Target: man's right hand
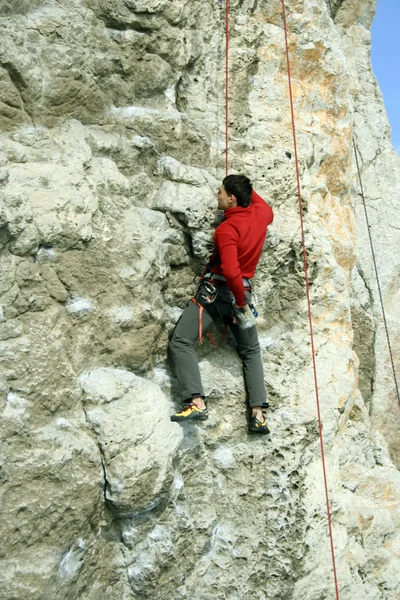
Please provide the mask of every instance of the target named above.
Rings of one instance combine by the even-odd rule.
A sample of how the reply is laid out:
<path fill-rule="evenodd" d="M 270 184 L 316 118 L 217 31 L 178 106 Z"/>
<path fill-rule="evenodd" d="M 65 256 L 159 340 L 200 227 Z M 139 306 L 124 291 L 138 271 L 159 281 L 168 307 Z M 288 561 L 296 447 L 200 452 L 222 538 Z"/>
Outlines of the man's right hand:
<path fill-rule="evenodd" d="M 249 306 L 248 304 L 242 305 L 244 306 L 239 306 L 235 304 L 234 307 L 235 309 L 240 310 L 244 313 L 245 317 L 248 318 Z"/>

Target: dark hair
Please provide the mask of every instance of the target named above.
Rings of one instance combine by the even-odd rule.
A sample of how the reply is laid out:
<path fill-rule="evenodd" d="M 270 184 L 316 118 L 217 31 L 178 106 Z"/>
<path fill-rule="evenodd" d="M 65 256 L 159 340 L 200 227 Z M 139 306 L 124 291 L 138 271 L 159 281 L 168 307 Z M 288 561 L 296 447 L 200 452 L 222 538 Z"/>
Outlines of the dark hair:
<path fill-rule="evenodd" d="M 222 183 L 228 195 L 234 195 L 237 200 L 237 205 L 243 207 L 248 207 L 251 202 L 252 189 L 252 185 L 248 177 L 241 175 L 229 175 L 224 178 Z"/>

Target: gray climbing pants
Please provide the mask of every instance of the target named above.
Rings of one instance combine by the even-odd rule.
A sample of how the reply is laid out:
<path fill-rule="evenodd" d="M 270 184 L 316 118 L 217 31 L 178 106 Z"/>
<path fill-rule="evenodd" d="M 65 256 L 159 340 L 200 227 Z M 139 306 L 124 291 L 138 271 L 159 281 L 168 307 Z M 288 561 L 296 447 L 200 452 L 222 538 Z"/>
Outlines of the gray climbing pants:
<path fill-rule="evenodd" d="M 205 302 L 203 284 L 201 284 L 195 298 L 204 308 L 202 318 L 202 332 L 204 336 L 213 321 L 222 318 L 229 327 L 236 341 L 238 353 L 243 362 L 243 373 L 250 407 L 267 405 L 267 399 L 256 326 L 246 329 L 239 329 L 238 325 L 232 320 L 232 295 L 228 287 L 220 285 L 216 286 L 218 292 L 215 301 L 209 305 Z M 169 347 L 183 402 L 189 402 L 193 397 L 200 396 L 205 397 L 201 379 L 199 367 L 194 347 L 199 335 L 199 307 L 191 301 L 182 314 L 172 334 Z"/>

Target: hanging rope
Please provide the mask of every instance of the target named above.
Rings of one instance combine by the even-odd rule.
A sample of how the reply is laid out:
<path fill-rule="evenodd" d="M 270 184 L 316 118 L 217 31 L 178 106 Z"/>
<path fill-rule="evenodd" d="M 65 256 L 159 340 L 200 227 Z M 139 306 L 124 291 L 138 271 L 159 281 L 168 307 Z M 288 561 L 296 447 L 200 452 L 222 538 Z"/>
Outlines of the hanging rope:
<path fill-rule="evenodd" d="M 285 38 L 289 93 L 295 158 L 299 208 L 300 214 L 301 232 L 305 278 L 309 325 L 314 376 L 314 381 L 318 418 L 323 474 L 328 523 L 335 589 L 336 593 L 336 599 L 339 600 L 339 593 L 337 577 L 332 527 L 326 469 L 322 427 L 317 376 L 311 310 L 308 272 L 304 228 L 303 215 L 301 199 L 301 192 L 298 155 L 295 123 L 291 77 L 287 28 L 286 17 L 285 4 L 284 0 L 281 0 L 282 4 L 284 30 Z"/>
<path fill-rule="evenodd" d="M 377 284 L 381 307 L 383 318 L 387 341 L 391 364 L 393 376 L 398 402 L 400 406 L 400 396 L 393 355 L 387 323 L 382 294 L 378 273 L 377 264 L 370 227 L 369 221 L 361 174 L 361 170 L 358 158 L 358 155 L 354 135 L 352 140 L 356 163 L 364 211 L 371 250 L 375 273 Z M 333 20 L 333 12 L 331 2 L 331 0 L 329 0 L 330 13 Z"/>
<path fill-rule="evenodd" d="M 377 284 L 381 307 L 386 335 L 389 352 L 396 391 L 399 404 L 400 406 L 400 394 L 396 374 L 388 327 L 386 317 L 378 272 L 371 231 L 371 226 L 369 221 L 365 198 L 361 175 L 361 171 L 358 158 L 358 154 L 355 142 L 353 137 L 353 145 L 356 162 L 361 193 L 367 227 L 373 262 Z"/>
<path fill-rule="evenodd" d="M 318 419 L 321 453 L 324 485 L 328 522 L 336 600 L 339 600 L 339 592 L 337 575 L 329 497 L 325 459 L 325 453 L 323 439 L 322 423 L 319 396 L 312 321 L 307 259 L 305 241 L 303 213 L 301 199 L 301 190 L 294 111 L 290 65 L 285 3 L 281 0 L 282 7 L 287 63 L 290 104 L 295 160 L 302 243 L 307 303 L 314 377 L 314 382 Z M 361 192 L 374 265 L 386 334 L 398 401 L 400 406 L 400 395 L 396 375 L 383 301 L 369 223 L 356 146 L 353 137 L 353 143 Z M 225 101 L 226 105 L 225 120 L 225 163 L 226 175 L 228 175 L 229 161 L 228 153 L 229 149 L 229 9 L 228 0 L 225 0 L 225 15 L 226 19 L 225 34 L 226 41 L 225 64 L 226 75 L 225 80 Z M 333 19 L 333 14 L 331 0 L 328 0 L 331 15 Z"/>
<path fill-rule="evenodd" d="M 225 119 L 225 166 L 226 175 L 228 175 L 229 158 L 228 154 L 229 148 L 229 120 L 228 122 L 229 114 L 229 82 L 228 80 L 229 70 L 229 5 L 228 0 L 225 0 L 225 39 L 226 43 L 225 60 L 225 104 L 226 108 Z"/>
<path fill-rule="evenodd" d="M 373 243 L 368 216 L 361 174 L 361 170 L 358 158 L 358 154 L 354 136 L 353 137 L 353 146 L 355 157 L 363 205 L 370 245 L 379 295 L 385 330 L 390 358 L 396 392 L 399 405 L 400 405 L 400 396 L 393 356 L 390 340 L 383 300 L 378 273 L 378 272 Z M 331 17 L 333 20 L 333 13 L 331 0 L 329 0 L 329 4 Z"/>

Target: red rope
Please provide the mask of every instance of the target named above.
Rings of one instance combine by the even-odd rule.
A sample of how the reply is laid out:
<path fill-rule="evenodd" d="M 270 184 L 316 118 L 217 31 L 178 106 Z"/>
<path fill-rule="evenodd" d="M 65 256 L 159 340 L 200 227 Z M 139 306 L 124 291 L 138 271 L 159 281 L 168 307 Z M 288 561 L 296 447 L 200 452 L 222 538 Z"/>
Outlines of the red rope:
<path fill-rule="evenodd" d="M 196 299 L 195 297 L 192 297 L 192 301 L 199 309 L 199 318 L 198 335 L 199 343 L 202 344 L 203 342 L 203 336 L 202 331 L 203 327 L 202 322 L 202 317 L 204 308 L 203 307 Z"/>
<path fill-rule="evenodd" d="M 228 110 L 229 101 L 228 97 L 229 85 L 228 81 L 229 69 L 228 61 L 229 55 L 229 33 L 228 29 L 229 21 L 229 10 L 228 0 L 225 0 L 225 36 L 226 40 L 225 63 L 225 105 L 226 109 L 225 113 L 225 154 L 226 164 L 225 168 L 226 172 L 226 175 L 228 175 L 228 161 L 229 139 Z"/>
<path fill-rule="evenodd" d="M 282 4 L 286 51 L 290 102 L 295 159 L 299 207 L 300 214 L 301 232 L 306 288 L 311 345 L 314 376 L 314 381 L 318 418 L 324 483 L 328 522 L 332 560 L 334 580 L 336 593 L 336 599 L 339 600 L 339 593 L 335 557 L 329 498 L 326 469 L 321 416 L 318 387 L 316 363 L 312 323 L 310 294 L 304 231 L 303 213 L 302 209 L 299 167 L 294 113 L 292 87 L 290 68 L 289 52 L 285 5 L 284 0 L 281 0 Z"/>

